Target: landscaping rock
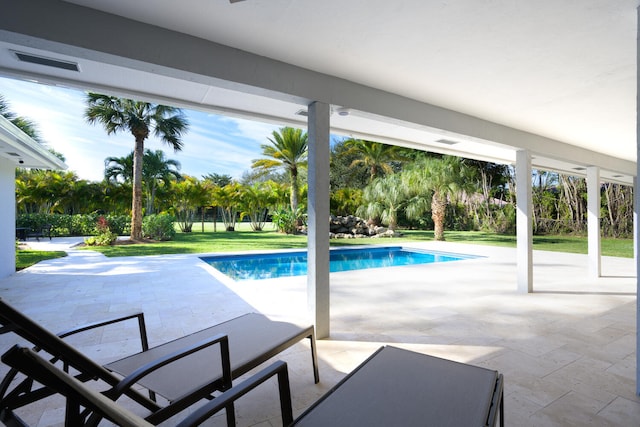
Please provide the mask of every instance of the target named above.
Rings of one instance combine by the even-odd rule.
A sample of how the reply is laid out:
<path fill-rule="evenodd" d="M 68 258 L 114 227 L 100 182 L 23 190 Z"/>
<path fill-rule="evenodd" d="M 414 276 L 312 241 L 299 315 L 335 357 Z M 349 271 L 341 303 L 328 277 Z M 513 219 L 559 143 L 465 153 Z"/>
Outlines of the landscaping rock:
<path fill-rule="evenodd" d="M 368 221 L 353 215 L 343 216 L 338 216 L 330 215 L 330 238 L 353 238 L 376 237 L 392 237 L 397 236 L 400 234 L 384 227 L 378 226 Z"/>

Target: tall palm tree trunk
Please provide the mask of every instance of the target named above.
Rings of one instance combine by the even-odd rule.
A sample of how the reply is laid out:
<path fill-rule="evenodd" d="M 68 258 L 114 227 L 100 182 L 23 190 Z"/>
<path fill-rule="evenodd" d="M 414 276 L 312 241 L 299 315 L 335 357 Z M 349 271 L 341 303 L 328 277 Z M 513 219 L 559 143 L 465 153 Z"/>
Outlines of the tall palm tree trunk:
<path fill-rule="evenodd" d="M 291 170 L 290 175 L 291 194 L 290 197 L 291 210 L 295 213 L 297 209 L 299 202 L 299 192 L 298 175 L 296 170 Z"/>
<path fill-rule="evenodd" d="M 437 191 L 433 193 L 431 205 L 432 213 L 432 218 L 434 222 L 434 239 L 437 241 L 445 241 L 444 232 L 444 226 L 446 207 L 446 199 Z"/>
<path fill-rule="evenodd" d="M 132 210 L 131 231 L 130 238 L 133 240 L 142 240 L 142 171 L 144 147 L 144 138 L 136 135 L 136 140 L 133 159 L 133 191 Z"/>

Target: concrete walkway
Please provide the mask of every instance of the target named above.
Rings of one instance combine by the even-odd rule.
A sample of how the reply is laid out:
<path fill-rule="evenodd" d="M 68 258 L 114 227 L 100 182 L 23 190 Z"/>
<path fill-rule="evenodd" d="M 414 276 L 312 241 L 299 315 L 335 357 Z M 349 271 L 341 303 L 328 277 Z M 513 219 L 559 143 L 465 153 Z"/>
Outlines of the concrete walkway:
<path fill-rule="evenodd" d="M 408 246 L 480 255 L 484 258 L 437 264 L 331 273 L 331 338 L 319 342 L 321 384 L 314 385 L 306 343 L 297 345 L 278 358 L 289 362 L 295 414 L 300 413 L 381 345 L 391 344 L 412 350 L 499 370 L 505 377 L 505 424 L 512 426 L 640 426 L 640 399 L 635 395 L 636 287 L 634 260 L 604 257 L 602 279 L 589 279 L 586 256 L 536 251 L 534 255 L 534 294 L 516 293 L 515 249 L 430 242 Z M 109 259 L 96 252 L 72 249 L 72 242 L 54 239 L 51 243 L 41 240 L 40 245 L 67 249 L 70 256 L 41 263 L 0 281 L 1 296 L 52 330 L 60 330 L 113 315 L 138 310 L 145 311 L 151 341 L 154 345 L 253 310 L 277 319 L 296 320 L 306 317 L 306 277 L 240 282 L 226 278 L 193 255 L 174 255 Z M 266 384 L 237 405 L 238 426 L 279 426 L 276 384 Z M 126 339 L 129 332 L 115 328 L 74 341 L 85 353 L 104 362 L 136 350 L 135 340 Z M 34 406 L 25 416 L 34 426 L 60 425 L 60 402 L 55 400 Z M 0 337 L 0 352 L 16 342 L 16 338 L 9 334 Z M 224 417 L 217 416 L 205 425 L 224 425 Z"/>

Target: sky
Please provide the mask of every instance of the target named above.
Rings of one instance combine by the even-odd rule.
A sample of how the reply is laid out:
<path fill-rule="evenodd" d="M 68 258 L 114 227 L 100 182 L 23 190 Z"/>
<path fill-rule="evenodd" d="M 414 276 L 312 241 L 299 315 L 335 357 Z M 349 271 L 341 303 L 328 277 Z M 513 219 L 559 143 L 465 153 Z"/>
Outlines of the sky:
<path fill-rule="evenodd" d="M 81 180 L 102 181 L 104 174 L 104 160 L 108 157 L 125 157 L 133 151 L 134 138 L 128 131 L 109 136 L 101 124 L 91 125 L 84 118 L 85 104 L 83 91 L 39 84 L 0 77 L 0 93 L 8 103 L 10 111 L 35 123 L 41 138 L 47 146 L 64 155 L 68 170 L 76 173 Z M 261 145 L 269 142 L 267 138 L 282 126 L 183 109 L 189 123 L 189 131 L 181 137 L 184 144 L 182 151 L 177 152 L 151 135 L 145 142 L 145 148 L 164 151 L 166 158 L 176 160 L 181 164 L 180 173 L 200 178 L 210 173 L 225 174 L 239 180 L 244 172 L 250 170 L 252 161 L 261 157 Z"/>

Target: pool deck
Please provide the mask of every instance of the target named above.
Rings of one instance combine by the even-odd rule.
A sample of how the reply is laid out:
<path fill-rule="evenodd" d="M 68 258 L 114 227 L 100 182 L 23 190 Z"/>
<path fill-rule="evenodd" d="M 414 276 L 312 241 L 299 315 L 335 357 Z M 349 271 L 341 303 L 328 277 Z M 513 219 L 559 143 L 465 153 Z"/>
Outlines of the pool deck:
<path fill-rule="evenodd" d="M 505 378 L 505 422 L 511 426 L 631 426 L 640 424 L 640 398 L 635 394 L 636 346 L 636 285 L 634 260 L 604 257 L 601 279 L 588 278 L 587 256 L 534 251 L 534 294 L 521 294 L 516 291 L 516 254 L 514 249 L 439 242 L 428 242 L 403 246 L 479 255 L 483 258 L 444 263 L 331 273 L 331 338 L 318 341 L 321 383 L 313 384 L 307 343 L 299 344 L 276 357 L 289 363 L 295 416 L 300 413 L 379 347 L 388 344 L 501 371 Z M 152 346 L 248 312 L 261 312 L 277 320 L 307 320 L 306 276 L 235 283 L 192 255 L 108 258 L 96 252 L 70 249 L 74 239 L 55 239 L 51 241 L 29 242 L 31 246 L 68 250 L 69 257 L 43 262 L 0 281 L 1 297 L 54 331 L 136 310 L 144 310 Z M 238 426 L 280 426 L 276 385 L 267 383 L 237 404 Z M 107 362 L 135 350 L 133 340 L 127 340 L 120 330 L 108 330 L 73 343 L 99 361 Z M 30 424 L 42 427 L 60 425 L 61 401 L 52 398 L 23 414 Z M 17 339 L 10 334 L 0 336 L 0 352 L 10 347 Z M 213 417 L 205 426 L 224 425 L 224 416 Z"/>

